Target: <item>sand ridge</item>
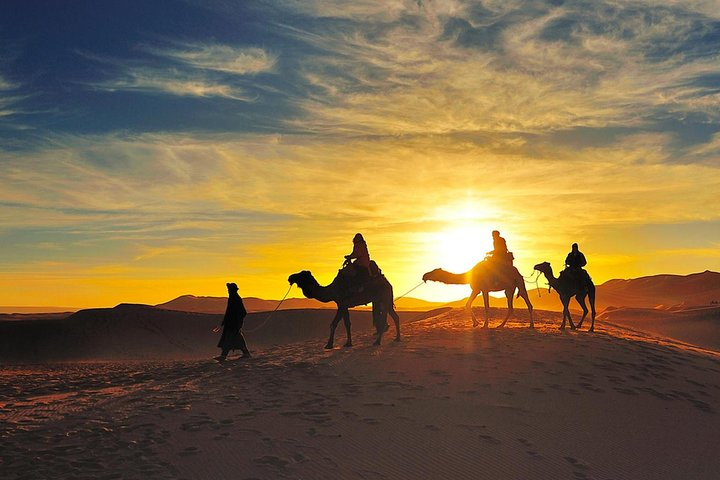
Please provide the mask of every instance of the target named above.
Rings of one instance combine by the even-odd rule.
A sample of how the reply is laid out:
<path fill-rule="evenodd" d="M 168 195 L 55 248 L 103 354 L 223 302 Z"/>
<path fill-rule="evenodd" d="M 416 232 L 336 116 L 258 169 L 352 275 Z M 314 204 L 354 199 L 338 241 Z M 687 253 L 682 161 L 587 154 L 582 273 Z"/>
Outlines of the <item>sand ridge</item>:
<path fill-rule="evenodd" d="M 563 478 L 586 479 L 717 478 L 720 463 L 713 451 L 720 440 L 717 427 L 720 408 L 720 355 L 598 323 L 596 334 L 558 330 L 559 314 L 538 311 L 537 328 L 529 331 L 524 311 L 503 330 L 472 329 L 465 311 L 455 309 L 404 324 L 404 342 L 372 347 L 372 332 L 357 332 L 354 349 L 322 350 L 323 340 L 299 342 L 255 352 L 256 358 L 218 364 L 207 359 L 170 362 L 110 362 L 6 368 L 0 381 L 0 404 L 0 437 L 4 478 L 359 478 Z M 501 310 L 495 310 L 491 326 L 499 324 Z"/>

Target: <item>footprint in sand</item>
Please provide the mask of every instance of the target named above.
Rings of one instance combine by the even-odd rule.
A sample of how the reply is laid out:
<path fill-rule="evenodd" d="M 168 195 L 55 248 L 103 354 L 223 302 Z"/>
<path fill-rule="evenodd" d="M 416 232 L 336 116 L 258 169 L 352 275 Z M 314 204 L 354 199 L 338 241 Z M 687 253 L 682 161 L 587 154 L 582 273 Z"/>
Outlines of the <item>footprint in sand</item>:
<path fill-rule="evenodd" d="M 590 469 L 590 466 L 585 462 L 579 459 L 569 456 L 565 456 L 564 459 L 574 467 L 581 470 L 586 470 Z"/>
<path fill-rule="evenodd" d="M 534 444 L 526 439 L 522 438 L 518 438 L 517 440 L 524 446 L 527 448 L 526 453 L 531 457 L 535 459 L 542 459 L 545 457 L 536 451 Z"/>
<path fill-rule="evenodd" d="M 260 465 L 274 467 L 283 470 L 291 462 L 288 460 L 280 457 L 267 455 L 257 458 L 252 461 Z"/>
<path fill-rule="evenodd" d="M 491 444 L 498 445 L 502 444 L 502 441 L 490 435 L 484 434 L 482 434 L 478 436 L 480 439 L 485 441 Z"/>

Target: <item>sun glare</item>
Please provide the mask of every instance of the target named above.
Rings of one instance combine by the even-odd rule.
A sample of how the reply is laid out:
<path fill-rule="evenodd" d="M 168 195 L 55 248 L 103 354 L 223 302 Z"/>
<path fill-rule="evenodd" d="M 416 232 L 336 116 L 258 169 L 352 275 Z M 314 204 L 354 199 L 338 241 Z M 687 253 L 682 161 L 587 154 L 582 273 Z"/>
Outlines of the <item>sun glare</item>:
<path fill-rule="evenodd" d="M 429 241 L 428 250 L 431 254 L 433 263 L 447 270 L 458 272 L 467 271 L 479 261 L 483 259 L 486 252 L 492 249 L 491 231 L 495 228 L 491 225 L 493 223 L 494 211 L 486 206 L 472 201 L 468 201 L 461 204 L 438 208 L 435 218 L 446 223 L 446 227 L 431 235 Z"/>

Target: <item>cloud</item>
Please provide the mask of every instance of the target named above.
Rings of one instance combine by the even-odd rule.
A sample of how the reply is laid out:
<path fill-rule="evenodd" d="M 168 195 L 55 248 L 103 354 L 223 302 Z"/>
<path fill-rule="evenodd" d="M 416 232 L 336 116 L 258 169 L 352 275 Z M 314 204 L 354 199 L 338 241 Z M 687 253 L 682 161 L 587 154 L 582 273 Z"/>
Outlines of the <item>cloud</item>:
<path fill-rule="evenodd" d="M 157 56 L 168 59 L 175 60 L 197 69 L 213 70 L 238 75 L 251 75 L 272 72 L 277 60 L 274 56 L 263 49 L 255 47 L 235 47 L 227 45 L 209 44 L 184 44 L 178 49 L 164 49 L 152 47 L 145 48 L 145 50 Z"/>
<path fill-rule="evenodd" d="M 601 128 L 615 127 L 652 129 L 660 119 L 695 114 L 715 119 L 718 34 L 715 19 L 681 5 L 661 8 L 651 4 L 619 5 L 613 2 L 564 4 L 556 7 L 556 2 L 485 2 L 483 6 L 465 6 L 433 1 L 434 10 L 409 2 L 393 4 L 384 15 L 365 2 L 358 2 L 347 16 L 330 10 L 322 31 L 288 27 L 288 34 L 324 54 L 308 57 L 300 66 L 301 79 L 309 86 L 307 97 L 296 99 L 306 116 L 290 121 L 293 127 L 303 127 L 316 134 L 386 135 L 451 134 L 473 131 L 481 135 L 514 133 L 537 134 L 580 127 Z M 660 47 L 674 45 L 675 50 Z"/>
<path fill-rule="evenodd" d="M 108 65 L 114 70 L 109 79 L 93 82 L 92 87 L 109 91 L 137 91 L 189 97 L 217 97 L 246 102 L 256 101 L 257 96 L 248 94 L 246 90 L 238 85 L 238 77 L 272 72 L 277 59 L 261 48 L 234 47 L 226 45 L 212 44 L 181 44 L 180 48 L 160 48 L 149 46 L 140 47 L 141 50 L 152 55 L 152 59 L 120 59 L 84 52 L 80 54 L 86 58 Z"/>
<path fill-rule="evenodd" d="M 94 84 L 95 88 L 110 91 L 130 91 L 153 92 L 179 96 L 200 97 L 218 97 L 247 102 L 253 101 L 255 97 L 247 94 L 242 88 L 210 80 L 202 75 L 190 74 L 173 69 L 159 70 L 151 68 L 130 68 L 124 72 L 123 77 Z"/>

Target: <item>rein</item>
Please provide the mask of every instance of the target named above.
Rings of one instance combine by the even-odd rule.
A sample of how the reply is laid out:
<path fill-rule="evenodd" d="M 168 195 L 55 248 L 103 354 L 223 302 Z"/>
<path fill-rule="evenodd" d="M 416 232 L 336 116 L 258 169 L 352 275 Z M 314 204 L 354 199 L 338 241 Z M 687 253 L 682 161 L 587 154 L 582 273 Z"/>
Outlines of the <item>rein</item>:
<path fill-rule="evenodd" d="M 251 330 L 246 330 L 245 333 L 251 333 L 256 331 L 263 327 L 270 319 L 273 315 L 279 308 L 287 297 L 291 290 L 293 285 L 291 283 L 286 293 L 273 311 L 271 311 L 262 323 Z"/>

